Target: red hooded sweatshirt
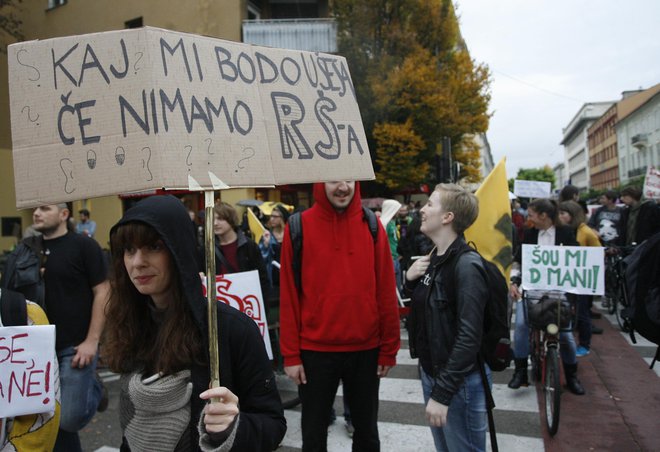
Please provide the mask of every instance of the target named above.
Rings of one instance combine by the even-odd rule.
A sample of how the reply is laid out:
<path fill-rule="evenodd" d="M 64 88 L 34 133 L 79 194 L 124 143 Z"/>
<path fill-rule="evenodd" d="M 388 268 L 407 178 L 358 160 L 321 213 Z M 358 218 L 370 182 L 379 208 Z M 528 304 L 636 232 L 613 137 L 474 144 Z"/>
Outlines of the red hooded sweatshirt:
<path fill-rule="evenodd" d="M 302 255 L 301 292 L 297 290 L 291 265 L 293 253 L 288 226 L 285 231 L 281 254 L 280 298 L 281 350 L 285 366 L 301 365 L 300 350 L 332 352 L 347 352 L 367 350 L 379 347 L 379 365 L 394 366 L 400 343 L 398 308 L 392 258 L 386 234 L 380 222 L 377 239 L 375 243 L 363 214 L 359 186 L 356 181 L 354 198 L 344 212 L 338 213 L 328 201 L 323 183 L 314 184 L 315 205 L 302 213 L 303 246 Z"/>

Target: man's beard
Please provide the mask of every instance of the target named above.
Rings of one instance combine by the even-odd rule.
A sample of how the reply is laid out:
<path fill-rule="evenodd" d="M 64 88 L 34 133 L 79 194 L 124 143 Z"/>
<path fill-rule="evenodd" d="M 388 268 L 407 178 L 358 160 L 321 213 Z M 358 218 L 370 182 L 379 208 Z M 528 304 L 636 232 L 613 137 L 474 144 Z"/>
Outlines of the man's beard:
<path fill-rule="evenodd" d="M 34 229 L 39 232 L 45 236 L 47 236 L 51 235 L 56 232 L 59 226 L 60 225 L 56 225 L 52 226 L 44 226 L 36 227 L 35 225 Z"/>

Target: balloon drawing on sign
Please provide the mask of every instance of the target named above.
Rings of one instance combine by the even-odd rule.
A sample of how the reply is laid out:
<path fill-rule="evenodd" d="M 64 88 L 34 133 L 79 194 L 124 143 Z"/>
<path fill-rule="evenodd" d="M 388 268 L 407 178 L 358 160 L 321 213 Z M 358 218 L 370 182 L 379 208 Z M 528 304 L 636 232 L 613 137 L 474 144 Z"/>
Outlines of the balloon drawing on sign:
<path fill-rule="evenodd" d="M 97 156 L 94 150 L 90 149 L 87 153 L 87 162 L 88 166 L 90 169 L 94 169 L 96 165 L 97 160 Z"/>
<path fill-rule="evenodd" d="M 186 158 L 186 164 L 188 167 L 192 166 L 192 162 L 190 161 L 190 157 L 193 149 L 191 145 L 188 145 L 184 146 L 184 150 L 186 150 L 187 148 L 188 152 Z M 188 171 L 190 171 L 190 168 L 188 168 Z"/>
<path fill-rule="evenodd" d="M 125 161 L 125 151 L 123 147 L 120 146 L 116 148 L 115 155 L 115 159 L 118 165 L 122 166 Z"/>
<path fill-rule="evenodd" d="M 143 52 L 136 52 L 135 55 L 137 58 L 133 66 L 133 68 L 135 72 L 136 75 L 137 73 L 140 68 L 137 67 L 138 63 L 139 63 L 143 56 Z M 139 57 L 136 56 L 140 55 L 139 56 Z"/>
<path fill-rule="evenodd" d="M 27 111 L 27 117 L 30 122 L 35 123 L 39 118 L 39 114 L 37 113 L 35 118 L 33 119 L 31 116 L 30 106 L 24 106 L 21 111 L 22 114 L 26 109 Z M 37 126 L 39 126 L 39 123 L 36 123 Z"/>
<path fill-rule="evenodd" d="M 30 74 L 34 76 L 34 78 L 30 76 L 29 75 L 28 80 L 33 81 L 38 81 L 40 78 L 40 71 L 35 67 L 29 64 L 26 64 L 21 61 L 20 56 L 22 52 L 28 53 L 27 49 L 22 49 L 17 52 L 16 57 L 18 64 L 19 64 L 25 67 L 31 68 L 37 74 Z M 41 85 L 36 85 L 39 86 Z"/>
<path fill-rule="evenodd" d="M 70 194 L 75 191 L 75 187 L 73 187 L 73 163 L 71 159 L 67 158 L 62 158 L 59 163 L 62 171 L 65 177 L 65 182 L 64 189 L 65 193 Z"/>
<path fill-rule="evenodd" d="M 237 168 L 235 171 L 237 174 L 239 171 L 239 169 L 244 169 L 247 167 L 241 165 L 242 162 L 250 159 L 254 157 L 255 153 L 254 149 L 250 147 L 242 149 L 242 152 L 247 152 L 249 155 L 241 159 L 237 162 Z"/>
<path fill-rule="evenodd" d="M 143 158 L 142 163 L 142 167 L 146 169 L 149 174 L 149 178 L 145 180 L 149 181 L 153 180 L 153 176 L 149 167 L 149 163 L 151 158 L 151 151 L 150 147 L 145 147 L 141 149 L 143 150 L 141 151 L 147 151 L 147 157 L 146 162 Z"/>

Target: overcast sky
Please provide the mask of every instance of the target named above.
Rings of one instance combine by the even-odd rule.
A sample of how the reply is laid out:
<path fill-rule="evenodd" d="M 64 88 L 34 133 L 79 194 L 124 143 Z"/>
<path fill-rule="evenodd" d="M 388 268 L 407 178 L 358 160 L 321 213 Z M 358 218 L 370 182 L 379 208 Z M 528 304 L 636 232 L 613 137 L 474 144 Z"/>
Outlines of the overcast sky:
<path fill-rule="evenodd" d="M 621 91 L 650 87 L 660 82 L 660 0 L 456 0 L 461 31 L 473 59 L 489 66 L 492 75 L 490 112 L 492 116 L 487 134 L 495 163 L 506 155 L 508 177 L 514 177 L 519 169 L 563 162 L 562 131 L 585 102 L 620 100 Z"/>

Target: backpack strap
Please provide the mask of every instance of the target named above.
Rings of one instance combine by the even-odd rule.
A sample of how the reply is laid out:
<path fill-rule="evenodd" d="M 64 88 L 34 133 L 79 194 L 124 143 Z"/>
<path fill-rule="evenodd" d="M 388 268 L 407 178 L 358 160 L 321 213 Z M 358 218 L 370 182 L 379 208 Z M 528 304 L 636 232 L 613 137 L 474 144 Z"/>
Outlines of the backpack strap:
<path fill-rule="evenodd" d="M 368 223 L 369 229 L 373 239 L 374 243 L 376 243 L 378 235 L 378 219 L 374 212 L 370 209 L 366 207 L 362 206 L 363 212 L 363 219 Z"/>
<path fill-rule="evenodd" d="M 22 326 L 28 324 L 27 310 L 25 298 L 22 294 L 6 289 L 2 289 L 0 292 L 0 324 L 4 326 Z"/>
<path fill-rule="evenodd" d="M 218 241 L 216 241 L 215 246 L 215 255 L 225 269 L 225 273 L 234 273 L 238 271 L 229 263 L 229 262 L 223 254 L 221 250 L 221 248 Z M 217 268 L 216 271 L 217 273 Z"/>
<path fill-rule="evenodd" d="M 302 224 L 301 213 L 297 212 L 290 216 L 287 222 L 289 229 L 289 233 L 292 245 L 293 254 L 292 265 L 294 280 L 297 290 L 300 291 L 301 287 L 302 251 Z"/>
<path fill-rule="evenodd" d="M 479 356 L 478 361 L 479 368 L 483 384 L 487 407 L 489 430 L 491 441 L 491 446 L 492 452 L 497 452 L 499 451 L 497 443 L 496 431 L 495 426 L 493 412 L 495 405 L 494 399 L 492 395 L 492 392 L 488 384 L 483 357 Z"/>

